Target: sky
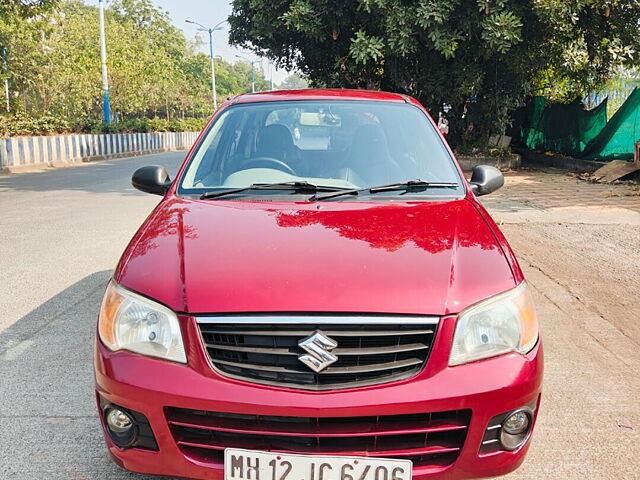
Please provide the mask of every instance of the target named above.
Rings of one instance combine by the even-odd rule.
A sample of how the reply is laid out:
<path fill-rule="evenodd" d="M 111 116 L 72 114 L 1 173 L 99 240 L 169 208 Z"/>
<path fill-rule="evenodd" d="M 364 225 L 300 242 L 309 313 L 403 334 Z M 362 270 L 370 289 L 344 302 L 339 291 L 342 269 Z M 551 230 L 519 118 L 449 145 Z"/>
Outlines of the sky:
<path fill-rule="evenodd" d="M 168 12 L 176 26 L 184 31 L 188 38 L 193 38 L 198 34 L 197 27 L 184 21 L 189 18 L 208 27 L 212 27 L 224 20 L 231 14 L 232 9 L 230 0 L 152 0 L 155 4 Z M 228 43 L 228 34 L 229 28 L 228 24 L 223 24 L 223 30 L 214 32 L 213 36 L 214 42 L 214 55 L 219 55 L 227 61 L 240 61 L 234 55 L 242 55 L 253 60 L 257 58 L 254 54 L 231 47 Z M 280 83 L 288 76 L 288 72 L 273 68 L 273 79 L 275 84 Z M 262 68 L 266 78 L 269 79 L 269 64 L 265 59 L 262 63 Z M 206 44 L 201 48 L 205 53 L 209 54 L 208 34 L 204 33 Z"/>

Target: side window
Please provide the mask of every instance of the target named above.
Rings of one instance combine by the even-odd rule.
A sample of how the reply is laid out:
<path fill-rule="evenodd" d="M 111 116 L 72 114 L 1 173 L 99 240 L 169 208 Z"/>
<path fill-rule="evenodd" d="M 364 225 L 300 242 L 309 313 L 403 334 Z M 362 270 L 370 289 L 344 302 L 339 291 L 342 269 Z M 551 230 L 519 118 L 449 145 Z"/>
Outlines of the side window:
<path fill-rule="evenodd" d="M 195 175 L 194 182 L 206 185 L 215 184 L 221 182 L 225 165 L 233 156 L 238 148 L 239 137 L 241 133 L 245 115 L 241 111 L 231 113 L 226 121 L 226 128 L 220 128 L 211 135 L 211 142 L 203 150 L 204 152 L 202 160 L 196 171 Z"/>

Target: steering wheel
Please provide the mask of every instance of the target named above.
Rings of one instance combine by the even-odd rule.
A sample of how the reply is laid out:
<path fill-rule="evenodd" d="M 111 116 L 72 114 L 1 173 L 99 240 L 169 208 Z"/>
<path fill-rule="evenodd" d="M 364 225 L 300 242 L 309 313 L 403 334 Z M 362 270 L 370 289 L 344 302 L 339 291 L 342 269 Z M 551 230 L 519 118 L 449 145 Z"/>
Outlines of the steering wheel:
<path fill-rule="evenodd" d="M 269 157 L 255 157 L 242 165 L 242 169 L 257 168 L 271 168 L 288 173 L 292 175 L 297 176 L 296 172 L 287 164 L 281 160 Z"/>

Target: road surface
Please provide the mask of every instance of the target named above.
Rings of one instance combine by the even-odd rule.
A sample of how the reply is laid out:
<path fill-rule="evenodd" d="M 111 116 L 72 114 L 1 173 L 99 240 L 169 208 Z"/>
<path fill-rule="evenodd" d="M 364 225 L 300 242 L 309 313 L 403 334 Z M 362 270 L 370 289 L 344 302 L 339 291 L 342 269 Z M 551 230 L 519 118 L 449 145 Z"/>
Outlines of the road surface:
<path fill-rule="evenodd" d="M 122 471 L 108 460 L 96 413 L 92 382 L 91 354 L 96 316 L 105 284 L 129 238 L 160 198 L 135 191 L 128 182 L 133 169 L 146 164 L 163 164 L 174 174 L 185 153 L 175 153 L 91 164 L 47 172 L 0 177 L 0 397 L 0 479 L 141 480 L 147 478 Z M 526 174 L 509 175 L 505 189 L 485 202 L 516 251 L 533 290 L 543 330 L 546 360 L 546 377 L 539 424 L 529 456 L 523 467 L 507 479 L 640 479 L 640 347 L 640 240 L 640 197 L 625 196 L 616 208 L 607 207 L 614 199 L 594 206 L 588 203 L 597 196 L 589 184 L 570 184 L 578 190 L 564 202 L 575 205 L 575 198 L 587 198 L 578 208 L 546 205 L 553 192 L 540 196 L 544 186 L 555 185 L 560 177 Z M 541 186 L 520 198 L 532 184 Z"/>

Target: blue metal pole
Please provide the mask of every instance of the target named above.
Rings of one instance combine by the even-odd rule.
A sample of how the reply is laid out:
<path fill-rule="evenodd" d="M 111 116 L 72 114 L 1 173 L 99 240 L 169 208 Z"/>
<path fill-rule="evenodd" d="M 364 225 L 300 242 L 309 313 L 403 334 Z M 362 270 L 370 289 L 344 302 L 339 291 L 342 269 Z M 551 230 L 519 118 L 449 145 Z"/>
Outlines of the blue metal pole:
<path fill-rule="evenodd" d="M 255 93 L 255 62 L 252 62 L 252 93 Z"/>
<path fill-rule="evenodd" d="M 108 75 L 107 66 L 107 56 L 105 32 L 104 7 L 104 0 L 99 0 L 100 31 L 101 62 L 102 76 L 103 102 L 103 107 L 104 123 L 108 126 L 111 122 L 111 117 L 109 93 Z"/>
<path fill-rule="evenodd" d="M 104 122 L 106 125 L 110 125 L 111 121 L 110 99 L 108 90 L 104 90 L 103 95 L 103 112 Z"/>

